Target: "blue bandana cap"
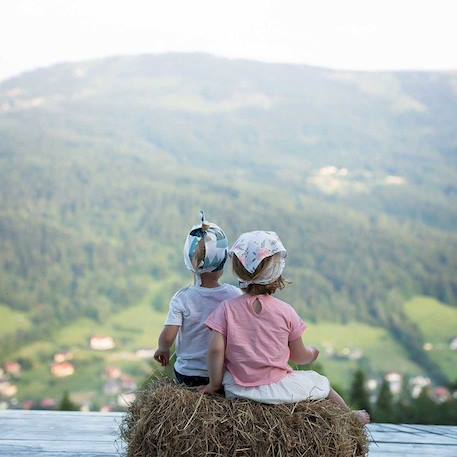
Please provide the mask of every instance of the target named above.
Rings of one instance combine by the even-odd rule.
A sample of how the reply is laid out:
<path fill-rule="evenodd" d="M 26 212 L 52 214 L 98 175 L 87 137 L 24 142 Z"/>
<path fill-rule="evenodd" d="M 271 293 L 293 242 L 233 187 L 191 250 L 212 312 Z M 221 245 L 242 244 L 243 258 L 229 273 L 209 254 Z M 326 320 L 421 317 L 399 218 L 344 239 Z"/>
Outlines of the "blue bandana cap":
<path fill-rule="evenodd" d="M 213 223 L 205 221 L 204 214 L 201 210 L 201 224 L 193 226 L 186 240 L 183 251 L 185 264 L 187 268 L 198 276 L 206 272 L 213 272 L 222 270 L 228 255 L 228 240 L 224 232 L 220 227 Z M 192 263 L 199 243 L 203 238 L 205 245 L 205 257 L 195 269 Z"/>

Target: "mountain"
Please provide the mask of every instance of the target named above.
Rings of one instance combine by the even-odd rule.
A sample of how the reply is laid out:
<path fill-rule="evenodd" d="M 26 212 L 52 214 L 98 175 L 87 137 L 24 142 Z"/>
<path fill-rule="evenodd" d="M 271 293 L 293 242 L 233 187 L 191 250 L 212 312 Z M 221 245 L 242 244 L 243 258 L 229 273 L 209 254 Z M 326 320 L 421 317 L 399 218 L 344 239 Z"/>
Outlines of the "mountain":
<path fill-rule="evenodd" d="M 233 241 L 240 232 L 255 229 L 277 230 L 289 251 L 287 273 L 291 283 L 282 294 L 310 322 L 359 323 L 384 328 L 409 357 L 440 383 L 449 380 L 448 371 L 422 348 L 426 334 L 404 309 L 404 302 L 418 295 L 429 295 L 454 308 L 457 304 L 457 72 L 349 72 L 303 66 L 223 59 L 201 54 L 169 54 L 111 58 L 47 67 L 0 82 L 0 308 L 7 319 L 16 314 L 22 324 L 1 333 L 0 360 L 9 360 L 21 346 L 33 344 L 82 318 L 102 327 L 107 320 L 143 302 L 159 313 L 166 310 L 171 293 L 191 280 L 182 263 L 181 252 L 187 229 L 197 221 L 199 208 L 205 209 L 208 218 L 223 226 Z"/>

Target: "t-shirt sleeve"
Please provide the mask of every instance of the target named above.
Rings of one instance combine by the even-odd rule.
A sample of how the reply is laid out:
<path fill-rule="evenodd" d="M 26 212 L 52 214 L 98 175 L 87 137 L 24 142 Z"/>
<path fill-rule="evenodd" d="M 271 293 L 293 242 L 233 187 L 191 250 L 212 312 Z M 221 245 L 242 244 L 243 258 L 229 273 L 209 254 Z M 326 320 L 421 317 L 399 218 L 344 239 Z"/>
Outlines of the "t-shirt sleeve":
<path fill-rule="evenodd" d="M 182 300 L 178 293 L 172 297 L 170 301 L 168 314 L 166 319 L 163 325 L 173 325 L 182 326 L 183 320 L 184 309 L 184 305 Z"/>
<path fill-rule="evenodd" d="M 288 338 L 289 342 L 296 340 L 302 336 L 307 327 L 304 321 L 300 317 L 294 309 L 290 306 L 289 327 L 290 330 Z"/>
<path fill-rule="evenodd" d="M 227 324 L 226 311 L 224 304 L 225 303 L 221 303 L 208 317 L 205 323 L 208 328 L 216 331 L 220 333 L 226 337 Z"/>

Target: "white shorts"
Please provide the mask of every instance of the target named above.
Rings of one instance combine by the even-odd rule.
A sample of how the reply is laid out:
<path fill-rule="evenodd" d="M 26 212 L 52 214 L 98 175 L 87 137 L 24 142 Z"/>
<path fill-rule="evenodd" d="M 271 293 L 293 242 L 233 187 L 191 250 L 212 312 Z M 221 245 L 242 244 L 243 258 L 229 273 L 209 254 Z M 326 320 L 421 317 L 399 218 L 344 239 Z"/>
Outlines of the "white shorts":
<path fill-rule="evenodd" d="M 327 398 L 330 391 L 330 385 L 328 379 L 314 371 L 293 371 L 277 383 L 252 387 L 244 387 L 236 384 L 232 375 L 227 370 L 224 375 L 223 382 L 226 398 L 230 399 L 241 398 L 269 404 L 294 403 L 305 400 L 318 400 Z"/>

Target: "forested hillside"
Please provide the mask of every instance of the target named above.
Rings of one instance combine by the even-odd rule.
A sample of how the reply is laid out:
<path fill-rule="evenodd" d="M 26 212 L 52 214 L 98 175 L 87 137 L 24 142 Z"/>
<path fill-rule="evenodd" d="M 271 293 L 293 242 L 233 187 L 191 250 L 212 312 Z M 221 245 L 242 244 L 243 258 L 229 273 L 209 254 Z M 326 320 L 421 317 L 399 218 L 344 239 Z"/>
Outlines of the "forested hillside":
<path fill-rule="evenodd" d="M 187 229 L 196 222 L 199 208 L 205 209 L 208 217 L 225 228 L 232 241 L 240 232 L 259 228 L 277 230 L 289 251 L 287 275 L 291 282 L 283 294 L 307 320 L 346 323 L 357 321 L 387 328 L 388 332 L 426 372 L 439 381 L 449 379 L 441 366 L 422 350 L 425 334 L 404 310 L 403 303 L 415 295 L 430 295 L 449 305 L 457 306 L 457 73 L 398 72 L 368 73 L 346 72 L 307 67 L 221 59 L 209 56 L 169 54 L 111 58 L 74 64 L 63 64 L 30 72 L 0 83 L 0 309 L 18 312 L 28 323 L 2 334 L 0 356 L 5 360 L 19 346 L 43 339 L 43 335 L 83 317 L 101 325 L 114 314 L 146 300 L 157 311 L 166 310 L 171 292 L 191 281 L 182 263 L 181 251 Z"/>

